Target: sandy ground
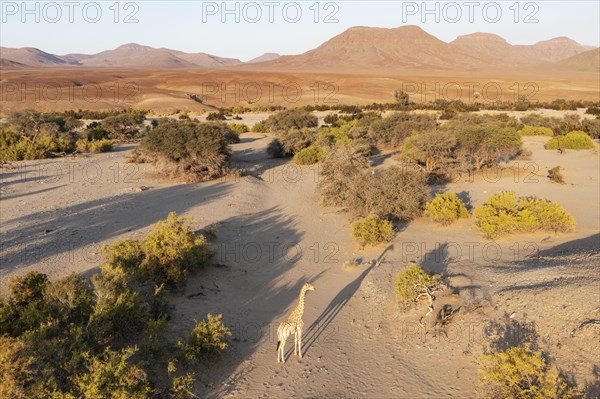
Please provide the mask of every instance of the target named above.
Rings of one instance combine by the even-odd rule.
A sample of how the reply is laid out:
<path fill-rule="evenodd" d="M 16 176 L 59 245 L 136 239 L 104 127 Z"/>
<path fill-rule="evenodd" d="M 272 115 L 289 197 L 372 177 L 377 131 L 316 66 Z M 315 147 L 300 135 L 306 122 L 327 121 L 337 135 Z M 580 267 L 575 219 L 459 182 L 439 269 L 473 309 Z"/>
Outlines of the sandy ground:
<path fill-rule="evenodd" d="M 157 178 L 153 166 L 125 163 L 132 146 L 121 146 L 113 153 L 20 163 L 2 169 L 0 213 L 1 264 L 0 286 L 5 288 L 8 276 L 36 269 L 56 278 L 74 271 L 92 275 L 101 263 L 99 245 L 127 237 L 142 237 L 154 223 L 172 211 L 192 217 L 197 230 L 215 222 L 218 228 L 214 264 L 191 278 L 184 292 L 173 297 L 174 310 L 170 338 L 174 340 L 188 333 L 194 322 L 209 313 L 221 313 L 233 332 L 230 349 L 215 364 L 198 366 L 197 394 L 201 397 L 322 397 L 417 398 L 474 397 L 477 384 L 476 357 L 485 351 L 502 349 L 512 344 L 532 340 L 551 355 L 561 369 L 588 390 L 589 398 L 600 393 L 600 325 L 584 322 L 600 319 L 600 175 L 598 150 L 560 153 L 543 149 L 544 138 L 525 138 L 525 146 L 532 151 L 531 158 L 500 172 L 463 178 L 443 188 L 458 191 L 475 207 L 495 192 L 508 188 L 522 195 L 537 195 L 562 203 L 578 224 L 574 233 L 523 235 L 495 241 L 484 240 L 471 226 L 473 219 L 442 229 L 424 218 L 402 227 L 391 244 L 360 252 L 349 235 L 349 216 L 338 209 L 319 207 L 315 193 L 317 169 L 268 159 L 265 150 L 270 139 L 267 135 L 244 134 L 241 143 L 234 146 L 233 166 L 245 169 L 248 176 L 226 178 L 204 184 L 176 184 Z M 444 333 L 433 328 L 433 316 L 427 317 L 424 329 L 417 322 L 426 311 L 425 303 L 406 310 L 395 301 L 391 285 L 395 274 L 411 261 L 419 261 L 427 270 L 448 275 L 452 289 L 438 296 L 438 305 L 449 303 L 462 309 Z M 304 359 L 289 356 L 286 365 L 276 363 L 276 326 L 292 309 L 303 282 L 312 281 L 317 291 L 308 293 L 304 318 Z M 546 170 L 558 164 L 564 169 L 566 185 L 553 184 L 546 177 Z M 365 263 L 354 268 L 343 267 L 345 262 L 357 258 Z M 378 267 L 368 267 L 373 258 L 382 261 Z M 288 342 L 287 355 L 293 350 Z"/>
<path fill-rule="evenodd" d="M 437 99 L 454 100 L 458 99 L 471 104 L 477 91 L 482 94 L 480 101 L 491 103 L 501 100 L 516 102 L 521 95 L 531 102 L 553 100 L 557 98 L 597 101 L 600 82 L 597 72 L 526 69 L 481 72 L 457 71 L 451 75 L 433 71 L 406 71 L 396 74 L 387 74 L 375 69 L 364 74 L 328 73 L 279 72 L 243 69 L 192 69 L 56 68 L 33 69 L 3 70 L 0 77 L 0 95 L 3 115 L 18 109 L 33 108 L 43 111 L 63 111 L 67 109 L 99 109 L 129 108 L 150 109 L 157 113 L 172 114 L 177 110 L 201 113 L 228 106 L 282 105 L 288 107 L 308 105 L 363 104 L 394 102 L 393 92 L 398 89 L 406 91 L 414 102 L 431 102 Z M 194 94 L 203 100 L 203 105 L 191 99 L 187 94 Z"/>

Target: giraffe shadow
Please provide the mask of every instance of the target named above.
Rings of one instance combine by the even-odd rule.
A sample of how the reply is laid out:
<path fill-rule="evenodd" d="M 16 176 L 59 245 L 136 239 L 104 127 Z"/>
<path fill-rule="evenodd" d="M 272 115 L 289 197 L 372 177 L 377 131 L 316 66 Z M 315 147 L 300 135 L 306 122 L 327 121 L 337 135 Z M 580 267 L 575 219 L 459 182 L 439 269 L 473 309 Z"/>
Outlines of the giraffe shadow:
<path fill-rule="evenodd" d="M 313 344 L 323 337 L 323 339 L 331 338 L 332 334 L 335 334 L 335 330 L 329 330 L 330 325 L 359 288 L 362 282 L 369 272 L 384 259 L 386 253 L 394 248 L 393 243 L 383 251 L 377 259 L 354 280 L 341 290 L 334 298 L 323 312 L 311 325 L 303 335 L 303 354 L 308 353 Z M 293 353 L 293 348 L 288 352 Z"/>

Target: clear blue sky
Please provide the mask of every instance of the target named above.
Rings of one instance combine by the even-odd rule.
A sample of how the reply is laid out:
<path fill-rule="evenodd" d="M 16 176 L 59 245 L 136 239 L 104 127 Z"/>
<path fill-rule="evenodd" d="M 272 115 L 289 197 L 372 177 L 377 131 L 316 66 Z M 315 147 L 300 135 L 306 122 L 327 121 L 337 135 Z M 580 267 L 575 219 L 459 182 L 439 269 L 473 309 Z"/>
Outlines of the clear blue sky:
<path fill-rule="evenodd" d="M 27 2 L 25 11 L 21 1 L 2 1 L 0 44 L 7 47 L 36 47 L 54 54 L 79 53 L 94 53 L 131 42 L 157 47 L 165 47 L 190 52 L 205 52 L 216 55 L 247 60 L 266 52 L 277 52 L 283 54 L 298 54 L 311 49 L 352 26 L 398 27 L 404 25 L 417 25 L 444 41 L 450 41 L 461 35 L 476 32 L 488 32 L 498 34 L 513 44 L 529 44 L 559 36 L 567 36 L 583 44 L 600 46 L 600 6 L 598 1 L 475 1 L 480 4 L 470 9 L 466 1 L 427 1 L 426 6 L 430 13 L 423 15 L 422 1 L 322 1 L 315 7 L 316 1 L 228 1 L 225 5 L 232 13 L 224 13 L 224 1 L 121 1 L 116 8 L 113 1 L 75 1 L 75 6 L 64 5 L 68 0 Z M 131 23 L 124 23 L 129 14 Z M 269 20 L 271 10 L 273 21 Z"/>

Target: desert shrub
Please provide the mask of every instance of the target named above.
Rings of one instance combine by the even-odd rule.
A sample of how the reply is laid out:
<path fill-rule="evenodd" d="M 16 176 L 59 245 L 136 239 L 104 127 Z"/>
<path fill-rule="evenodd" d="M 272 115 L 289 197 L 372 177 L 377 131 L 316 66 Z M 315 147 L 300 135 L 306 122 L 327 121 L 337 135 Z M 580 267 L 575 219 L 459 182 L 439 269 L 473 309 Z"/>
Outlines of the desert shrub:
<path fill-rule="evenodd" d="M 431 275 L 424 271 L 420 265 L 412 263 L 408 265 L 405 269 L 399 272 L 396 276 L 394 283 L 394 291 L 399 299 L 406 303 L 415 302 L 423 296 L 428 290 L 433 291 L 440 283 L 440 276 L 435 274 Z"/>
<path fill-rule="evenodd" d="M 315 134 L 311 130 L 307 128 L 299 129 L 293 129 L 288 131 L 280 132 L 277 137 L 280 142 L 283 149 L 283 153 L 287 156 L 292 156 L 298 153 L 304 149 L 308 147 L 314 142 L 315 138 Z"/>
<path fill-rule="evenodd" d="M 79 394 L 78 397 L 88 399 L 96 398 L 117 399 L 142 399 L 147 398 L 151 395 L 152 391 L 145 371 L 130 362 L 130 359 L 137 350 L 136 348 L 126 348 L 120 351 L 114 351 L 107 349 L 100 355 L 94 355 L 88 352 L 83 355 L 86 372 L 73 376 L 73 384 Z"/>
<path fill-rule="evenodd" d="M 132 111 L 128 112 L 124 112 L 119 114 L 109 116 L 103 119 L 101 123 L 101 126 L 110 132 L 110 138 L 120 140 L 133 138 L 137 136 L 145 118 L 146 111 Z"/>
<path fill-rule="evenodd" d="M 317 187 L 318 194 L 323 205 L 330 206 L 346 207 L 350 205 L 354 198 L 354 194 L 357 190 L 359 185 L 363 184 L 364 171 L 368 168 L 368 160 L 358 149 L 350 145 L 346 145 L 336 147 L 326 154 L 320 169 L 321 175 Z"/>
<path fill-rule="evenodd" d="M 206 118 L 207 121 L 223 121 L 227 119 L 225 113 L 222 111 L 218 112 L 209 112 Z"/>
<path fill-rule="evenodd" d="M 107 342 L 116 338 L 123 339 L 128 339 L 134 336 L 143 330 L 151 316 L 150 305 L 140 292 L 134 291 L 126 288 L 116 287 L 110 284 L 111 280 L 106 280 L 100 275 L 96 275 L 93 280 L 95 291 L 97 295 L 97 302 L 90 320 L 90 327 L 97 339 L 103 342 Z"/>
<path fill-rule="evenodd" d="M 141 248 L 144 254 L 144 259 L 140 265 L 140 269 L 158 285 L 176 286 L 186 281 L 188 272 L 203 265 L 213 254 L 212 250 L 204 236 L 197 236 L 194 232 L 186 223 L 186 218 L 178 217 L 172 211 L 165 220 L 157 222 L 141 244 Z"/>
<path fill-rule="evenodd" d="M 333 114 L 329 114 L 324 117 L 324 123 L 327 124 L 332 124 L 338 121 L 339 119 L 339 115 L 336 113 L 331 113 Z"/>
<path fill-rule="evenodd" d="M 543 127 L 551 129 L 554 132 L 558 133 L 562 122 L 562 118 L 550 117 L 545 117 L 540 114 L 532 113 L 527 115 L 520 117 L 520 121 L 524 124 L 528 126 L 537 127 Z"/>
<path fill-rule="evenodd" d="M 584 131 L 593 139 L 600 139 L 600 119 L 584 119 L 581 123 L 581 127 L 583 131 Z"/>
<path fill-rule="evenodd" d="M 526 343 L 521 347 L 512 347 L 503 352 L 487 354 L 478 358 L 480 383 L 486 398 L 497 399 L 503 398 L 520 399 L 543 399 L 547 398 L 568 399 L 581 398 L 582 396 L 578 390 L 569 386 L 554 367 L 546 360 L 540 351 L 533 350 L 530 343 Z"/>
<path fill-rule="evenodd" d="M 548 171 L 548 178 L 553 182 L 561 184 L 565 184 L 564 178 L 561 172 L 560 171 L 560 166 L 556 166 Z"/>
<path fill-rule="evenodd" d="M 118 241 L 109 246 L 104 246 L 102 251 L 107 260 L 107 269 L 103 271 L 107 278 L 111 275 L 125 280 L 127 285 L 128 280 L 135 279 L 141 280 L 150 279 L 158 286 L 164 284 L 170 287 L 175 287 L 185 282 L 190 271 L 203 265 L 213 255 L 213 251 L 204 236 L 195 234 L 184 217 L 177 217 L 175 213 L 171 212 L 166 219 L 157 222 L 147 236 L 142 240 L 128 240 Z"/>
<path fill-rule="evenodd" d="M 240 123 L 232 123 L 228 125 L 230 129 L 234 131 L 235 133 L 240 134 L 246 133 L 250 131 L 250 130 L 247 125 Z"/>
<path fill-rule="evenodd" d="M 551 128 L 544 127 L 540 126 L 535 126 L 525 125 L 520 131 L 519 129 L 519 133 L 524 136 L 550 136 L 550 137 L 554 136 L 554 134 Z"/>
<path fill-rule="evenodd" d="M 447 192 L 442 194 L 437 194 L 434 199 L 428 202 L 425 207 L 425 216 L 432 217 L 434 221 L 443 225 L 448 225 L 462 218 L 468 218 L 469 214 L 463 201 L 453 192 Z"/>
<path fill-rule="evenodd" d="M 281 158 L 285 157 L 286 154 L 282 144 L 280 140 L 278 139 L 274 139 L 268 144 L 267 149 L 267 153 L 270 157 L 275 158 Z"/>
<path fill-rule="evenodd" d="M 205 356 L 210 356 L 218 354 L 223 350 L 227 348 L 228 344 L 225 340 L 226 336 L 231 336 L 231 331 L 222 322 L 222 315 L 216 315 L 214 316 L 209 313 L 206 320 L 196 323 L 187 341 L 179 341 L 177 345 L 185 359 L 189 362 L 194 362 Z"/>
<path fill-rule="evenodd" d="M 370 138 L 375 145 L 380 145 L 384 146 L 397 147 L 401 146 L 405 138 L 409 137 L 414 131 L 418 132 L 435 129 L 438 125 L 435 116 L 423 114 L 396 113 L 382 119 L 373 121 L 369 127 L 368 133 Z"/>
<path fill-rule="evenodd" d="M 181 375 L 177 375 L 176 360 L 171 360 L 168 364 L 168 371 L 171 382 L 170 386 L 169 393 L 171 399 L 191 399 L 197 397 L 193 392 L 194 375 L 192 373 L 188 373 Z"/>
<path fill-rule="evenodd" d="M 393 225 L 388 221 L 375 215 L 361 219 L 352 223 L 351 228 L 353 238 L 363 247 L 367 245 L 376 245 L 380 243 L 390 241 L 393 237 L 394 234 Z"/>
<path fill-rule="evenodd" d="M 295 154 L 294 159 L 295 162 L 301 165 L 311 165 L 319 162 L 323 159 L 324 155 L 323 149 L 314 145 L 308 147 Z"/>
<path fill-rule="evenodd" d="M 413 160 L 423 167 L 424 171 L 429 174 L 434 173 L 441 175 L 447 175 L 452 173 L 456 168 L 457 161 L 456 156 L 457 140 L 452 132 L 441 130 L 436 130 L 419 133 L 414 133 L 406 139 L 402 148 L 401 158 Z"/>
<path fill-rule="evenodd" d="M 589 149 L 593 149 L 595 146 L 589 135 L 582 131 L 572 131 L 563 136 L 557 136 L 549 140 L 545 145 L 545 149 L 572 149 L 576 150 Z"/>
<path fill-rule="evenodd" d="M 93 311 L 95 304 L 95 294 L 92 286 L 86 279 L 73 273 L 68 276 L 49 283 L 45 288 L 44 293 L 44 300 L 51 316 L 65 325 L 72 323 L 80 325 L 86 323 Z"/>
<path fill-rule="evenodd" d="M 213 179 L 224 175 L 228 170 L 228 160 L 231 153 L 229 144 L 239 141 L 239 136 L 225 124 L 219 123 L 201 123 L 194 121 L 183 121 L 161 120 L 158 126 L 148 132 L 141 144 L 140 149 L 146 159 L 164 166 L 165 171 L 175 176 L 184 176 L 193 181 L 203 181 Z"/>
<path fill-rule="evenodd" d="M 109 131 L 99 126 L 93 127 L 89 127 L 89 124 L 87 129 L 83 132 L 84 134 L 84 138 L 87 138 L 88 141 L 101 140 L 109 139 L 110 135 Z"/>
<path fill-rule="evenodd" d="M 111 141 L 106 139 L 89 141 L 88 139 L 79 139 L 76 143 L 76 147 L 78 151 L 83 152 L 99 153 L 112 151 L 113 145 Z"/>
<path fill-rule="evenodd" d="M 518 154 L 521 150 L 522 141 L 521 136 L 514 127 L 500 127 L 494 124 L 483 124 L 481 125 L 475 125 L 455 126 L 453 130 L 458 141 L 459 151 L 463 152 L 468 160 L 472 163 L 475 168 L 479 169 L 484 166 L 491 166 L 496 165 L 501 161 L 505 161 Z"/>
<path fill-rule="evenodd" d="M 47 157 L 54 152 L 66 152 L 71 150 L 73 146 L 68 140 L 61 138 L 52 138 L 48 136 L 38 136 L 35 141 L 31 141 L 22 136 L 15 134 L 10 131 L 4 129 L 0 129 L 0 160 L 11 161 L 42 159 Z"/>
<path fill-rule="evenodd" d="M 24 306 L 35 301 L 41 301 L 43 298 L 43 292 L 49 282 L 47 275 L 35 271 L 31 271 L 24 275 L 11 278 L 9 281 L 8 286 L 9 292 L 12 299 L 18 306 Z"/>
<path fill-rule="evenodd" d="M 512 233 L 541 231 L 567 232 L 573 229 L 575 223 L 572 216 L 567 213 L 561 205 L 545 200 L 533 197 L 529 198 L 518 198 L 514 192 L 504 191 L 491 196 L 482 206 L 475 208 L 474 214 L 477 219 L 475 226 L 487 236 L 491 238 Z"/>
<path fill-rule="evenodd" d="M 318 118 L 311 114 L 311 113 L 299 108 L 288 109 L 269 116 L 265 123 L 271 132 L 275 133 L 284 132 L 291 130 L 299 130 L 307 128 L 313 128 L 318 126 Z"/>
<path fill-rule="evenodd" d="M 0 335 L 0 374 L 2 377 L 2 382 L 0 385 L 0 398 L 22 398 L 24 399 L 28 397 L 28 393 L 26 386 L 30 385 L 34 376 L 34 372 L 32 369 L 32 364 L 34 360 L 26 346 L 21 340 L 7 336 Z"/>
<path fill-rule="evenodd" d="M 268 133 L 269 131 L 266 121 L 263 120 L 258 122 L 253 125 L 251 131 L 257 133 Z"/>
<path fill-rule="evenodd" d="M 425 204 L 429 197 L 429 188 L 427 184 L 427 175 L 421 171 L 393 166 L 377 174 L 371 174 L 363 175 L 350 193 L 352 197 L 349 206 L 357 214 L 362 215 L 375 214 L 386 219 L 404 221 L 409 221 L 421 215 Z"/>

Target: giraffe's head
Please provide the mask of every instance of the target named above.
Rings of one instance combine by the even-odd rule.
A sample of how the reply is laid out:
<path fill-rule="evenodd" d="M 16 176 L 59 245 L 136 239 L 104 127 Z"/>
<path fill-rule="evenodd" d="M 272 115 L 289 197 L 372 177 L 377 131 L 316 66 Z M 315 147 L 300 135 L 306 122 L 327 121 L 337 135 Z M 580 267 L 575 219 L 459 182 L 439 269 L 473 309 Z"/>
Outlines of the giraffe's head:
<path fill-rule="evenodd" d="M 304 291 L 314 291 L 316 290 L 314 286 L 311 284 L 307 282 L 303 287 Z"/>

